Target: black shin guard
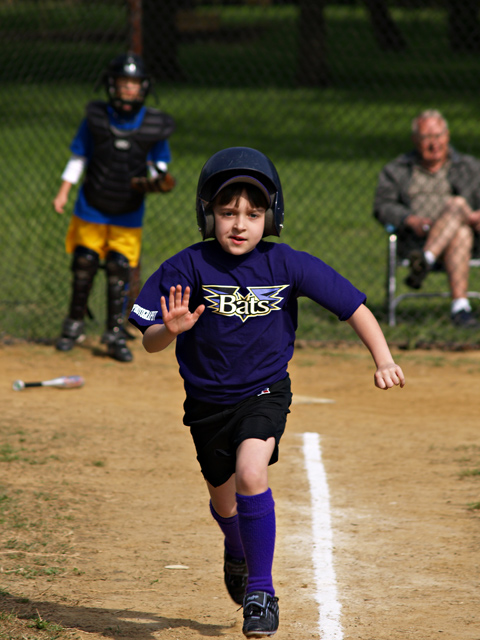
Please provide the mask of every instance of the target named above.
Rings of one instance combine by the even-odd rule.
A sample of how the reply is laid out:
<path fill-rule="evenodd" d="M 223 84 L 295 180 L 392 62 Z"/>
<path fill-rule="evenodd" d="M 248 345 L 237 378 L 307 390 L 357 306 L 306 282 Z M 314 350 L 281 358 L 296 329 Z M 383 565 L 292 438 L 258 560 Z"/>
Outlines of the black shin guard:
<path fill-rule="evenodd" d="M 87 309 L 87 304 L 89 295 L 99 264 L 99 257 L 97 253 L 83 246 L 77 246 L 74 251 L 71 269 L 73 273 L 72 295 L 71 300 L 69 314 L 64 320 L 61 335 L 56 344 L 57 350 L 64 351 L 70 351 L 83 334 L 84 326 L 83 318 Z"/>
<path fill-rule="evenodd" d="M 105 266 L 107 277 L 107 329 L 102 339 L 103 343 L 107 344 L 108 354 L 115 359 L 122 362 L 129 362 L 134 358 L 126 345 L 125 336 L 123 329 L 124 309 L 126 294 L 126 290 L 129 282 L 130 270 L 129 262 L 125 256 L 112 250 L 108 255 L 106 261 Z"/>
<path fill-rule="evenodd" d="M 105 265 L 107 280 L 107 331 L 112 332 L 118 332 L 123 324 L 124 308 L 126 296 L 126 289 L 128 285 L 130 274 L 130 268 L 129 263 L 126 257 L 120 253 L 112 251 L 108 254 Z"/>
<path fill-rule="evenodd" d="M 82 246 L 77 246 L 74 252 L 72 264 L 73 280 L 72 297 L 70 307 L 69 318 L 73 320 L 83 320 L 87 307 L 88 299 L 93 282 L 99 266 L 99 255 L 92 250 Z"/>

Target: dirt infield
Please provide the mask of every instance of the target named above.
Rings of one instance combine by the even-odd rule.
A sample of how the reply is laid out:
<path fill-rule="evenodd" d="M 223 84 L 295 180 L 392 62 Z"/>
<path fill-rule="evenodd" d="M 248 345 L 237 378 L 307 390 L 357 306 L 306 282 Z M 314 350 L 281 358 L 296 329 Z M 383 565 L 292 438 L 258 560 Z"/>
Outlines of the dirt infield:
<path fill-rule="evenodd" d="M 208 511 L 207 493 L 198 470 L 188 430 L 181 424 L 183 394 L 172 347 L 160 355 L 146 355 L 137 339 L 133 342 L 134 363 L 121 364 L 104 357 L 93 340 L 68 354 L 57 353 L 52 347 L 28 345 L 0 346 L 0 395 L 2 402 L 0 457 L 0 638 L 55 638 L 161 640 L 241 637 L 242 614 L 229 599 L 222 584 L 222 539 Z M 302 433 L 318 432 L 330 493 L 334 561 L 343 638 L 350 640 L 480 640 L 480 450 L 479 405 L 480 353 L 405 352 L 397 355 L 407 377 L 407 387 L 384 392 L 374 389 L 372 359 L 361 346 L 331 350 L 299 348 L 291 365 L 294 402 L 280 450 L 280 462 L 271 469 L 271 484 L 277 507 L 277 547 L 273 573 L 282 616 L 277 638 L 304 640 L 319 637 L 319 611 L 312 562 L 313 546 L 309 488 L 302 451 Z M 12 391 L 14 379 L 35 380 L 76 374 L 85 376 L 85 387 L 75 390 L 39 389 Z M 318 397 L 335 400 L 327 405 L 311 402 Z"/>

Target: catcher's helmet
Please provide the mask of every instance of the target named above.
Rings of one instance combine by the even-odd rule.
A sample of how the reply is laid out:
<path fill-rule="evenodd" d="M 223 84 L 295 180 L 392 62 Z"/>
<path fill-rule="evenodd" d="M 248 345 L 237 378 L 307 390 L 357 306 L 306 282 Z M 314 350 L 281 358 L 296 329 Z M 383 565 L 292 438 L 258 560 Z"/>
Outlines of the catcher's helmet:
<path fill-rule="evenodd" d="M 118 112 L 125 111 L 124 106 L 129 105 L 128 113 L 137 113 L 143 105 L 151 86 L 151 81 L 142 58 L 135 54 L 125 54 L 115 57 L 109 64 L 104 74 L 104 83 L 110 105 Z M 140 92 L 137 98 L 131 101 L 121 99 L 117 94 L 116 80 L 121 77 L 136 78 L 141 80 Z"/>
<path fill-rule="evenodd" d="M 198 228 L 204 239 L 214 237 L 214 220 L 213 211 L 208 207 L 218 192 L 235 178 L 239 181 L 249 182 L 257 185 L 268 197 L 270 205 L 266 212 L 264 236 L 271 235 L 279 236 L 283 227 L 284 213 L 283 193 L 279 177 L 275 167 L 268 157 L 256 149 L 245 147 L 232 147 L 217 152 L 206 162 L 201 171 L 197 187 L 196 208 Z"/>

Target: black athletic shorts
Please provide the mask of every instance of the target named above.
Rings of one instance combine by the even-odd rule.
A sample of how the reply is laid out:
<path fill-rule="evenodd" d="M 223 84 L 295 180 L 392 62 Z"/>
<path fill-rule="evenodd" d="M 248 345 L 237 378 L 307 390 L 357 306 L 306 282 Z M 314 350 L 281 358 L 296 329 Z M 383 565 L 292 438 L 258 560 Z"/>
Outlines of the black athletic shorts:
<path fill-rule="evenodd" d="M 190 427 L 202 473 L 206 480 L 215 487 L 224 484 L 235 472 L 237 447 L 246 439 L 255 438 L 265 440 L 274 436 L 276 444 L 269 465 L 278 461 L 278 446 L 285 429 L 287 415 L 292 398 L 290 380 L 288 374 L 285 379 L 270 386 L 269 392 L 251 397 L 233 405 L 221 405 L 202 402 L 187 396 L 184 405 L 184 424 Z"/>

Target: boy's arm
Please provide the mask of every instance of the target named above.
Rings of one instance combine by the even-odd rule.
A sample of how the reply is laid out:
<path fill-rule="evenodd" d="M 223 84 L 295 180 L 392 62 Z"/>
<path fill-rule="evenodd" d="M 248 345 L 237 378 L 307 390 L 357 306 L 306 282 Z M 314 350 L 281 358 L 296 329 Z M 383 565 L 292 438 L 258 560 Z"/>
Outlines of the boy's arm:
<path fill-rule="evenodd" d="M 150 353 L 158 352 L 163 350 L 176 339 L 176 335 L 169 332 L 165 324 L 156 324 L 150 326 L 144 331 L 142 343 L 146 351 Z"/>
<path fill-rule="evenodd" d="M 405 386 L 405 378 L 402 369 L 394 362 L 388 346 L 382 331 L 376 319 L 369 309 L 362 303 L 347 322 L 355 331 L 364 344 L 369 350 L 374 360 L 377 367 L 374 378 L 376 387 L 387 390 L 395 385 Z"/>
<path fill-rule="evenodd" d="M 65 180 L 63 180 L 56 196 L 53 201 L 53 205 L 56 212 L 60 214 L 63 214 L 67 203 L 72 183 Z"/>
<path fill-rule="evenodd" d="M 58 214 L 63 214 L 66 204 L 67 204 L 70 191 L 73 184 L 77 184 L 83 172 L 86 165 L 86 157 L 75 155 L 74 153 L 68 162 L 62 175 L 62 182 L 58 192 L 53 202 L 54 209 Z"/>
<path fill-rule="evenodd" d="M 152 325 L 145 330 L 143 337 L 143 345 L 146 351 L 150 353 L 157 352 L 164 350 L 168 345 L 172 343 L 179 334 L 191 329 L 195 324 L 205 309 L 205 305 L 200 305 L 192 314 L 189 310 L 190 287 L 186 286 L 184 294 L 182 298 L 182 286 L 178 285 L 170 287 L 168 310 L 164 295 L 161 298 L 161 306 L 163 325 Z"/>

